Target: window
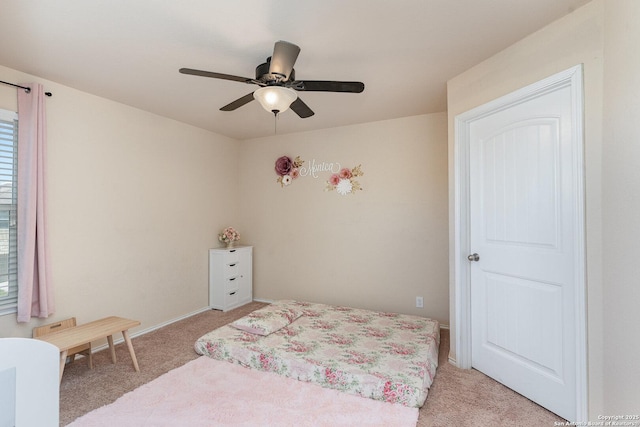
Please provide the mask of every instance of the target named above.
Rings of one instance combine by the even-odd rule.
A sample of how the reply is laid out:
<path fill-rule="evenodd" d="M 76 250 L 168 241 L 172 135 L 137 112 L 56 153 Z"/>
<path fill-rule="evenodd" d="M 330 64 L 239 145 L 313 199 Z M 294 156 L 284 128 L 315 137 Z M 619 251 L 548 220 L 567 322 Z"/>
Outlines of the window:
<path fill-rule="evenodd" d="M 16 312 L 17 306 L 17 164 L 18 130 L 18 113 L 0 109 L 0 315 Z"/>

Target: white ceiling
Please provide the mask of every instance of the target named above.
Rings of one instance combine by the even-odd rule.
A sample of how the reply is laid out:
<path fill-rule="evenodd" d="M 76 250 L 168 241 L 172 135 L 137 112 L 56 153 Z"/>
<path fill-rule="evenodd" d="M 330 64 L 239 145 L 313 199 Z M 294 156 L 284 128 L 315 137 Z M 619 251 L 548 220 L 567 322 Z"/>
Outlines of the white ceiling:
<path fill-rule="evenodd" d="M 302 47 L 294 69 L 299 80 L 354 80 L 366 83 L 362 94 L 297 92 L 316 115 L 303 120 L 290 110 L 281 114 L 277 123 L 278 134 L 340 126 L 442 111 L 446 111 L 446 81 L 549 23 L 569 13 L 590 0 L 282 0 L 83 0 L 13 0 L 1 2 L 0 11 L 0 65 L 14 69 L 238 139 L 266 136 L 274 133 L 274 117 L 254 101 L 232 112 L 220 112 L 220 107 L 254 90 L 257 86 L 242 83 L 178 74 L 178 68 L 186 67 L 254 78 L 255 67 L 271 55 L 276 40 L 287 40 Z"/>

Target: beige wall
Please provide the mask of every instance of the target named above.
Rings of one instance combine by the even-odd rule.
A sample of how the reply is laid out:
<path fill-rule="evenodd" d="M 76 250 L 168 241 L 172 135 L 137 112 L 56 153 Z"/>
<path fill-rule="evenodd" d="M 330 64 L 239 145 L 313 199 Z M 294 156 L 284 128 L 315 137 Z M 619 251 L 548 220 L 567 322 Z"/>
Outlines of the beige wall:
<path fill-rule="evenodd" d="M 243 233 L 243 241 L 256 246 L 254 256 L 254 297 L 264 299 L 293 298 L 318 302 L 342 304 L 371 309 L 388 310 L 431 317 L 448 325 L 447 214 L 447 161 L 446 114 L 440 113 L 324 130 L 242 141 L 240 160 L 240 209 L 237 223 Z M 299 156 L 307 162 L 337 162 L 347 168 L 362 164 L 364 175 L 359 180 L 364 190 L 345 196 L 323 191 L 330 173 L 322 171 L 317 179 L 303 176 L 284 189 L 276 181 L 274 161 L 282 155 Z M 424 309 L 415 308 L 415 296 L 424 296 Z"/>
<path fill-rule="evenodd" d="M 605 368 L 604 383 L 605 411 L 609 414 L 638 414 L 640 407 L 640 322 L 638 314 L 640 310 L 640 264 L 637 258 L 640 247 L 640 125 L 640 55 L 638 42 L 640 38 L 640 3 L 636 0 L 605 1 L 605 38 L 603 156 L 603 208 L 604 254 L 603 267 L 605 288 L 604 297 L 604 356 Z"/>
<path fill-rule="evenodd" d="M 208 271 L 207 248 L 217 245 L 217 232 L 236 216 L 238 185 L 238 145 L 237 141 L 63 86 L 38 79 L 53 96 L 47 100 L 49 147 L 49 219 L 53 277 L 57 307 L 55 315 L 45 320 L 16 325 L 15 315 L 0 316 L 0 336 L 30 336 L 33 326 L 72 316 L 84 322 L 108 315 L 117 315 L 142 320 L 142 330 L 198 310 L 208 305 Z M 0 84 L 0 108 L 16 109 L 16 89 Z M 16 82 L 35 81 L 32 77 L 0 66 L 0 80 Z"/>
<path fill-rule="evenodd" d="M 585 101 L 585 158 L 587 233 L 588 360 L 590 419 L 597 420 L 597 415 L 637 414 L 640 392 L 637 385 L 640 372 L 637 356 L 640 351 L 640 336 L 637 317 L 640 294 L 638 279 L 640 272 L 636 258 L 640 239 L 640 228 L 637 217 L 640 210 L 640 132 L 637 122 L 640 115 L 640 57 L 637 52 L 640 29 L 636 24 L 640 19 L 640 4 L 635 0 L 595 1 L 534 34 L 450 81 L 448 85 L 449 119 L 450 175 L 454 134 L 452 126 L 455 115 L 576 64 L 584 63 Z M 455 317 L 453 293 L 451 322 Z M 454 341 L 451 356 L 455 359 L 455 345 Z M 451 273 L 451 291 L 455 279 Z"/>
<path fill-rule="evenodd" d="M 443 113 L 291 135 L 277 136 L 240 142 L 0 66 L 0 81 L 41 81 L 55 95 L 47 100 L 49 143 L 49 208 L 50 237 L 57 310 L 51 318 L 18 325 L 13 315 L 0 316 L 0 336 L 30 336 L 32 327 L 75 315 L 81 323 L 111 314 L 141 319 L 140 331 L 200 310 L 207 305 L 207 248 L 217 246 L 216 233 L 226 225 L 236 225 L 243 234 L 242 243 L 255 245 L 254 297 L 264 299 L 295 298 L 430 316 L 448 325 L 446 117 Z M 318 173 L 319 178 L 303 177 L 287 188 L 279 187 L 273 167 L 275 159 L 284 154 L 301 156 L 308 162 L 338 162 L 349 168 L 361 163 L 365 174 L 360 180 L 364 190 L 348 197 L 324 191 L 327 172 Z M 0 108 L 16 110 L 16 89 L 0 85 Z M 415 296 L 424 296 L 424 309 L 415 308 Z"/>

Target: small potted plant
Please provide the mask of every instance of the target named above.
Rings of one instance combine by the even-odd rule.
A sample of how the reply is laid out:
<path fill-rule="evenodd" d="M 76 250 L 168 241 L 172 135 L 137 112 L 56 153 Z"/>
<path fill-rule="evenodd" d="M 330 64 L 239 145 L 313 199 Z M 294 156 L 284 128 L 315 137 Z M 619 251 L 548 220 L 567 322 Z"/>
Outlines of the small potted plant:
<path fill-rule="evenodd" d="M 240 240 L 240 234 L 232 227 L 226 227 L 218 236 L 219 241 L 226 244 L 227 248 L 230 248 L 234 246 L 235 242 Z"/>

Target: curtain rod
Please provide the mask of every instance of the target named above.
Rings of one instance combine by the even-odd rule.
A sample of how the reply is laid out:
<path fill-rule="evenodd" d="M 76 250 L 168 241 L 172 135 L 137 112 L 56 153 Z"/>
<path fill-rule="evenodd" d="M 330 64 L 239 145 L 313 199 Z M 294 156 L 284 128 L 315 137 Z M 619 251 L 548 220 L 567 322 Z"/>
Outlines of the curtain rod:
<path fill-rule="evenodd" d="M 0 80 L 0 83 L 12 86 L 18 88 L 24 89 L 27 93 L 30 93 L 31 89 L 28 87 L 26 87 L 11 83 L 3 81 Z M 45 95 L 51 97 L 53 93 L 49 92 L 45 92 Z"/>

